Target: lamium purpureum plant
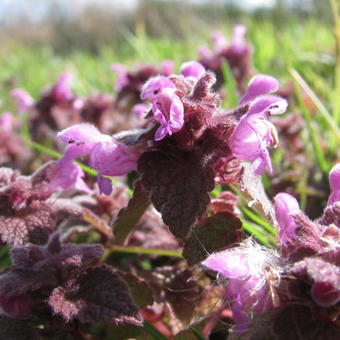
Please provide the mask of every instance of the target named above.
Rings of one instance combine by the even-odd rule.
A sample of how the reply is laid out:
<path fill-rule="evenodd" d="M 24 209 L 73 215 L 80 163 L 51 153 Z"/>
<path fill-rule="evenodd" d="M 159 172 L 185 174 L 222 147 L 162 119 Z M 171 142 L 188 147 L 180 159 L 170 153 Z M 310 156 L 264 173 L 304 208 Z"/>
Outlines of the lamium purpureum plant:
<path fill-rule="evenodd" d="M 63 165 L 76 157 L 88 155 L 90 166 L 97 170 L 99 188 L 102 193 L 109 194 L 112 190 L 110 176 L 120 176 L 134 170 L 140 174 L 142 185 L 150 195 L 152 203 L 161 214 L 164 221 L 176 237 L 184 239 L 190 235 L 193 226 L 203 219 L 210 200 L 208 193 L 213 190 L 216 178 L 222 177 L 228 163 L 239 163 L 238 170 L 242 167 L 242 162 L 249 162 L 255 175 L 262 174 L 266 169 L 270 172 L 272 168 L 267 148 L 277 146 L 277 134 L 274 126 L 267 120 L 270 115 L 284 113 L 288 103 L 282 98 L 272 95 L 278 88 L 278 81 L 270 76 L 258 75 L 250 81 L 248 89 L 240 99 L 238 107 L 227 112 L 219 107 L 221 102 L 219 95 L 212 89 L 215 79 L 213 74 L 205 71 L 204 67 L 195 61 L 183 64 L 180 75 L 160 76 L 151 78 L 143 85 L 140 98 L 151 105 L 145 116 L 147 124 L 143 130 L 121 132 L 113 136 L 103 135 L 94 127 L 88 124 L 79 124 L 61 131 L 58 135 L 61 140 L 68 144 L 63 157 L 60 161 Z M 238 183 L 242 175 L 240 171 L 236 171 L 230 177 L 229 181 Z"/>

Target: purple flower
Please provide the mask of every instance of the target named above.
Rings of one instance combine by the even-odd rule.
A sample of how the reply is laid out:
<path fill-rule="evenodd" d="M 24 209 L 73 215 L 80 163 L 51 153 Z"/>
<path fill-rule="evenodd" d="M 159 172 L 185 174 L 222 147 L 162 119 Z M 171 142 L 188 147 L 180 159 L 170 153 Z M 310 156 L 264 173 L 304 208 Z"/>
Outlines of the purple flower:
<path fill-rule="evenodd" d="M 281 246 L 292 240 L 296 239 L 295 229 L 296 231 L 297 226 L 294 219 L 292 215 L 301 212 L 298 203 L 296 199 L 290 195 L 286 193 L 280 193 L 275 196 L 274 200 L 275 214 L 279 227 L 279 239 Z"/>
<path fill-rule="evenodd" d="M 218 31 L 216 31 L 212 33 L 211 37 L 214 43 L 214 49 L 215 53 L 221 53 L 224 49 L 228 47 L 228 41 L 222 32 Z"/>
<path fill-rule="evenodd" d="M 246 93 L 242 96 L 239 102 L 240 105 L 243 105 L 249 103 L 254 100 L 259 96 L 268 94 L 273 93 L 277 91 L 279 87 L 279 83 L 274 77 L 267 75 L 257 75 L 250 80 Z"/>
<path fill-rule="evenodd" d="M 241 118 L 230 139 L 229 144 L 233 155 L 238 158 L 252 162 L 256 173 L 261 175 L 267 167 L 269 172 L 272 173 L 272 167 L 267 147 L 277 147 L 278 139 L 276 129 L 267 119 L 269 115 L 282 113 L 287 109 L 287 104 L 286 100 L 279 97 L 267 95 L 277 89 L 277 82 L 273 77 L 262 75 L 258 75 L 251 80 L 247 91 L 241 99 L 240 102 L 241 105 L 247 104 L 249 107 L 245 115 Z"/>
<path fill-rule="evenodd" d="M 57 101 L 66 101 L 70 100 L 74 98 L 74 95 L 71 90 L 70 85 L 73 75 L 70 73 L 64 72 L 66 73 L 61 74 L 58 79 L 55 85 L 53 90 L 54 96 Z"/>
<path fill-rule="evenodd" d="M 199 63 L 195 61 L 190 61 L 182 64 L 180 72 L 184 77 L 190 77 L 195 79 L 196 80 L 200 79 L 205 72 L 205 68 Z"/>
<path fill-rule="evenodd" d="M 199 48 L 198 46 L 197 52 L 202 59 L 207 62 L 209 62 L 213 57 L 214 56 L 212 51 L 208 48 L 204 46 L 200 46 Z"/>
<path fill-rule="evenodd" d="M 141 118 L 144 118 L 150 110 L 152 108 L 149 105 L 143 104 L 140 103 L 133 106 L 132 110 L 132 114 L 133 114 Z"/>
<path fill-rule="evenodd" d="M 34 101 L 33 99 L 25 90 L 20 88 L 16 88 L 11 91 L 11 97 L 16 100 L 17 108 L 17 112 L 20 114 L 27 112 L 30 108 L 31 109 L 34 103 Z"/>
<path fill-rule="evenodd" d="M 122 90 L 128 83 L 129 81 L 128 77 L 128 73 L 125 67 L 121 64 L 114 64 L 109 68 L 118 75 L 117 76 L 117 77 L 115 85 L 115 90 L 118 92 Z"/>
<path fill-rule="evenodd" d="M 172 91 L 175 92 L 176 90 L 175 84 L 169 79 L 167 77 L 161 76 L 156 76 L 158 77 L 153 77 L 145 83 L 142 89 L 141 94 L 141 99 L 144 100 L 149 100 L 151 101 L 155 99 L 159 93 L 161 89 L 169 88 L 174 90 Z"/>
<path fill-rule="evenodd" d="M 232 38 L 232 42 L 230 46 L 234 53 L 242 54 L 246 53 L 249 48 L 245 41 L 245 37 L 247 30 L 246 26 L 242 25 L 236 25 L 233 27 Z"/>
<path fill-rule="evenodd" d="M 170 60 L 166 60 L 162 62 L 160 72 L 162 75 L 167 76 L 171 75 L 173 73 L 174 67 L 175 66 L 174 61 Z"/>
<path fill-rule="evenodd" d="M 232 248 L 210 255 L 202 264 L 209 269 L 216 271 L 224 278 L 228 279 L 226 286 L 225 297 L 231 304 L 236 331 L 241 332 L 247 331 L 252 313 L 263 313 L 268 311 L 273 308 L 273 302 L 269 285 L 271 280 L 276 279 L 278 274 L 273 268 L 279 264 L 278 256 L 275 252 L 257 245 L 249 239 L 237 247 Z M 272 270 L 273 275 L 270 278 L 268 274 Z"/>
<path fill-rule="evenodd" d="M 340 201 L 340 163 L 337 163 L 331 170 L 329 174 L 329 181 L 331 192 L 331 193 L 328 200 L 327 205 L 331 205 L 335 203 Z"/>
<path fill-rule="evenodd" d="M 152 107 L 153 117 L 160 123 L 160 127 L 156 130 L 155 139 L 157 141 L 180 130 L 183 126 L 184 122 L 184 109 L 183 104 L 180 99 L 175 93 L 176 89 L 175 86 L 170 79 L 161 76 L 159 77 L 151 78 L 144 86 L 141 94 L 141 98 L 150 100 L 152 103 Z"/>
<path fill-rule="evenodd" d="M 139 155 L 136 151 L 129 148 L 123 144 L 117 141 L 110 136 L 102 134 L 91 124 L 83 123 L 68 128 L 58 133 L 58 137 L 64 142 L 69 144 L 61 161 L 66 163 L 68 161 L 80 156 L 89 155 L 90 162 L 89 165 L 98 171 L 98 183 L 100 192 L 109 195 L 112 190 L 111 180 L 102 176 L 118 176 L 126 174 L 131 171 L 136 169 L 138 159 Z"/>
<path fill-rule="evenodd" d="M 4 112 L 0 117 L 0 128 L 3 134 L 4 132 L 9 133 L 12 131 L 13 125 L 13 116 L 12 114 L 8 112 Z"/>
<path fill-rule="evenodd" d="M 312 281 L 311 294 L 312 298 L 319 306 L 328 308 L 337 304 L 340 300 L 340 269 L 337 265 L 327 262 L 320 258 L 306 257 L 305 259 L 299 262 L 295 263 L 291 271 L 298 276 L 308 277 Z"/>
<path fill-rule="evenodd" d="M 92 192 L 88 187 L 83 180 L 84 173 L 81 168 L 73 161 L 69 159 L 65 158 L 60 158 L 62 159 L 58 160 L 50 178 L 49 189 L 52 193 L 56 191 L 62 190 L 66 190 L 72 188 L 88 193 Z"/>
<path fill-rule="evenodd" d="M 161 90 L 153 102 L 153 107 L 152 109 L 154 118 L 160 123 L 160 127 L 156 130 L 155 139 L 157 141 L 162 139 L 168 135 L 171 135 L 181 129 L 184 123 L 184 108 L 180 98 L 176 95 L 172 89 L 167 88 Z"/>

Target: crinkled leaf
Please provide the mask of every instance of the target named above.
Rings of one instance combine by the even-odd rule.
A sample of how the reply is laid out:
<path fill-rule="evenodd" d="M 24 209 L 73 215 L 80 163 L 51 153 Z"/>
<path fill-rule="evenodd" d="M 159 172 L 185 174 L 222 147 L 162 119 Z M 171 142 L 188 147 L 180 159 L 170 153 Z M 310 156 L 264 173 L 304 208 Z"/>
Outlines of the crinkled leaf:
<path fill-rule="evenodd" d="M 213 190 L 214 186 L 214 178 L 213 173 L 209 167 L 203 163 L 199 156 L 191 152 L 184 152 L 178 151 L 175 155 L 171 156 L 161 151 L 152 151 L 143 153 L 138 162 L 138 169 L 142 176 L 142 182 L 145 188 L 151 192 L 151 200 L 155 207 L 162 215 L 163 221 L 168 225 L 171 232 L 177 237 L 183 239 L 190 233 L 192 225 L 195 223 L 196 219 L 204 213 L 210 200 L 208 192 Z"/>
<path fill-rule="evenodd" d="M 123 244 L 128 236 L 132 231 L 134 227 L 139 220 L 142 216 L 149 205 L 150 204 L 148 192 L 144 189 L 140 181 L 137 181 L 135 185 L 133 197 L 130 200 L 127 207 L 122 209 L 114 220 L 113 223 L 113 231 L 116 244 Z"/>
<path fill-rule="evenodd" d="M 202 261 L 210 254 L 214 252 L 219 251 L 240 240 L 242 236 L 242 230 L 241 232 L 242 223 L 237 217 L 223 213 L 218 213 L 206 219 L 201 225 L 194 229 L 191 235 L 185 242 L 183 253 L 183 255 L 186 259 L 189 265 L 193 265 Z"/>
<path fill-rule="evenodd" d="M 10 270 L 0 276 L 0 295 L 4 295 L 5 297 L 34 292 L 43 287 L 49 289 L 59 286 L 62 281 L 68 281 L 77 277 L 90 266 L 97 264 L 103 252 L 102 245 L 89 245 L 61 244 L 59 240 L 59 235 L 55 234 L 50 239 L 48 243 L 44 246 L 29 244 L 23 246 L 13 247 L 11 251 L 14 264 Z"/>
<path fill-rule="evenodd" d="M 35 201 L 23 209 L 21 209 L 14 214 L 12 213 L 4 214 L 0 215 L 0 233 L 2 242 L 12 245 L 20 245 L 29 242 L 39 244 L 43 244 L 48 240 L 48 236 L 55 230 L 55 222 L 50 206 L 43 202 Z"/>
<path fill-rule="evenodd" d="M 51 295 L 49 296 L 48 303 L 53 310 L 54 314 L 58 314 L 62 316 L 67 322 L 71 320 L 76 317 L 79 311 L 83 304 L 82 301 L 78 300 L 74 301 L 67 299 L 67 293 L 63 287 L 58 287 L 53 290 Z"/>
<path fill-rule="evenodd" d="M 4 315 L 0 315 L 0 340 L 36 340 L 40 339 L 36 331 L 26 323 Z"/>
<path fill-rule="evenodd" d="M 138 325 L 141 324 L 141 317 L 136 306 L 132 300 L 130 294 L 127 284 L 124 281 L 111 267 L 103 265 L 103 266 L 88 269 L 85 274 L 78 279 L 79 290 L 71 299 L 80 301 L 82 305 L 76 317 L 82 322 L 96 322 L 103 321 L 119 323 L 129 323 Z"/>

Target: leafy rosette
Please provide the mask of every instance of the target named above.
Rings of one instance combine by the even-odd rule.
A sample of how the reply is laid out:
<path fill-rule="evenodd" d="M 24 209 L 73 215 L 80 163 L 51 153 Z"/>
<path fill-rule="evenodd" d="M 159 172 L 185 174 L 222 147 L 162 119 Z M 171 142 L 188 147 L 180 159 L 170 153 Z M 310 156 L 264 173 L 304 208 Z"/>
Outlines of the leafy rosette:
<path fill-rule="evenodd" d="M 127 285 L 118 273 L 109 266 L 99 264 L 103 251 L 102 245 L 89 245 L 61 244 L 58 234 L 53 234 L 45 246 L 29 244 L 19 247 L 15 247 L 11 249 L 13 265 L 8 271 L 0 276 L 0 304 L 2 308 L 9 316 L 24 320 L 27 327 L 32 324 L 43 324 L 45 332 L 52 331 L 59 335 L 77 330 L 77 322 L 86 323 L 107 322 L 112 323 L 128 323 L 140 326 L 141 318 L 137 308 L 133 302 Z M 55 329 L 55 323 L 60 317 L 67 326 Z"/>

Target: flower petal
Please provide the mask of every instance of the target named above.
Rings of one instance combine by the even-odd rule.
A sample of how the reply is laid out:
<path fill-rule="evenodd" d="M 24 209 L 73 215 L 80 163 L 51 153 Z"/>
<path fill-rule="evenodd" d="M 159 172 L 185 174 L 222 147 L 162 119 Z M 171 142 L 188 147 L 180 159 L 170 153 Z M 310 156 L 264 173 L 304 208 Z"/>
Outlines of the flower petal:
<path fill-rule="evenodd" d="M 17 111 L 20 115 L 21 114 L 25 112 L 31 108 L 33 106 L 34 102 L 33 98 L 28 94 L 28 92 L 23 89 L 19 88 L 18 88 L 11 90 L 11 97 L 16 100 L 17 107 Z"/>
<path fill-rule="evenodd" d="M 196 79 L 196 80 L 200 79 L 205 72 L 205 68 L 198 62 L 194 61 L 190 61 L 182 64 L 180 72 L 184 77 L 191 77 Z"/>
<path fill-rule="evenodd" d="M 279 84 L 277 80 L 273 77 L 268 75 L 264 75 L 260 74 L 253 77 L 249 83 L 248 88 L 246 92 L 241 98 L 239 102 L 240 105 L 243 105 L 255 99 L 256 97 L 276 92 L 279 88 Z"/>
<path fill-rule="evenodd" d="M 154 77 L 148 80 L 144 85 L 141 92 L 141 99 L 144 100 L 148 99 L 149 100 L 154 100 L 162 89 L 168 88 L 173 90 L 174 92 L 176 89 L 174 83 L 169 79 L 167 77 L 161 76 L 157 76 L 159 77 Z"/>
<path fill-rule="evenodd" d="M 90 166 L 95 169 L 99 171 L 99 174 L 103 175 L 114 176 L 119 176 L 124 175 L 131 171 L 135 170 L 137 167 L 137 161 L 139 156 L 137 152 L 129 148 L 123 144 L 116 141 L 112 139 L 111 141 L 107 142 L 98 143 L 90 153 Z"/>
<path fill-rule="evenodd" d="M 58 133 L 57 137 L 64 142 L 70 144 L 96 143 L 103 141 L 107 141 L 111 139 L 111 137 L 107 135 L 102 134 L 96 127 L 88 123 L 81 123 L 83 124 L 78 124 L 65 129 Z"/>
<path fill-rule="evenodd" d="M 279 240 L 281 245 L 282 245 L 296 238 L 295 229 L 296 231 L 297 226 L 292 216 L 292 214 L 300 213 L 299 205 L 296 199 L 292 196 L 286 193 L 280 193 L 275 196 L 274 201 L 274 205 L 276 218 L 279 225 Z"/>
<path fill-rule="evenodd" d="M 335 203 L 340 201 L 340 163 L 337 163 L 331 170 L 329 174 L 329 181 L 331 192 L 331 193 L 328 200 L 327 205 L 331 205 Z"/>

